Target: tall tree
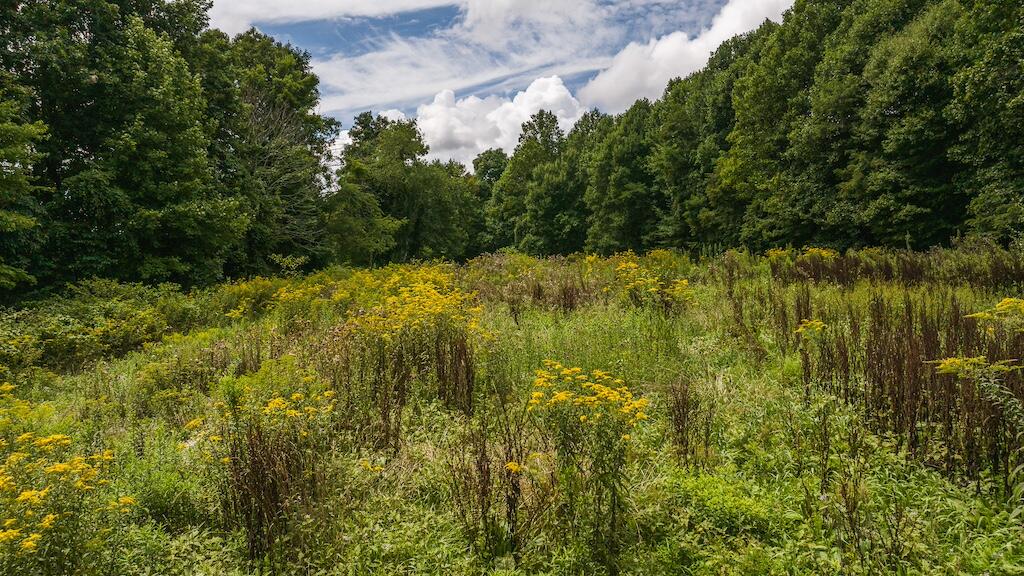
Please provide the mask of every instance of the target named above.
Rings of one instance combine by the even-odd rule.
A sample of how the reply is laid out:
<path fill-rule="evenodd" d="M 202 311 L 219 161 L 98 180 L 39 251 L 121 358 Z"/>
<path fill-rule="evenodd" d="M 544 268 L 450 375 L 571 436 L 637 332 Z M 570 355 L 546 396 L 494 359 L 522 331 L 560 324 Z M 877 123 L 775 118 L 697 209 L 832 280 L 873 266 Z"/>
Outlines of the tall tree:
<path fill-rule="evenodd" d="M 24 233 L 36 227 L 37 221 L 33 214 L 35 210 L 35 187 L 32 182 L 31 171 L 33 164 L 37 159 L 36 146 L 45 136 L 45 126 L 39 122 L 27 123 L 23 116 L 23 95 L 0 71 L 0 289 L 9 290 L 20 284 L 35 282 L 35 278 L 26 271 L 28 260 L 25 248 L 30 245 Z"/>
<path fill-rule="evenodd" d="M 490 226 L 488 226 L 486 215 L 486 208 L 491 204 L 495 185 L 507 167 L 509 159 L 508 155 L 501 148 L 492 148 L 480 153 L 473 161 L 473 166 L 478 185 L 478 196 L 483 209 L 481 215 L 482 219 L 480 232 L 474 243 L 473 252 L 483 252 L 499 248 Z"/>
<path fill-rule="evenodd" d="M 953 152 L 954 157 L 969 167 L 957 176 L 957 186 L 970 195 L 969 224 L 975 232 L 1004 241 L 1024 235 L 1024 129 L 1024 29 L 1024 4 L 1016 0 L 965 0 L 966 10 L 957 27 L 958 69 L 954 76 L 954 98 L 949 110 L 961 128 L 961 136 Z"/>
<path fill-rule="evenodd" d="M 470 246 L 470 233 L 480 220 L 475 178 L 470 177 L 461 165 L 426 161 L 427 147 L 415 121 L 388 121 L 364 117 L 354 134 L 351 146 L 355 152 L 346 151 L 341 177 L 343 185 L 354 185 L 372 195 L 383 213 L 394 224 L 393 245 L 387 256 L 390 260 L 405 261 L 416 258 L 463 258 Z"/>
<path fill-rule="evenodd" d="M 564 135 L 558 124 L 557 115 L 542 109 L 523 124 L 518 144 L 499 180 L 495 183 L 487 210 L 488 227 L 497 246 L 518 246 L 525 234 L 523 227 L 526 210 L 526 199 L 530 184 L 535 178 L 535 173 L 539 167 L 554 160 L 559 154 Z"/>
<path fill-rule="evenodd" d="M 957 233 L 966 211 L 968 198 L 952 184 L 959 167 L 948 155 L 957 134 L 944 112 L 952 98 L 951 39 L 959 11 L 955 0 L 948 0 L 932 6 L 897 33 L 880 41 L 871 48 L 863 77 L 868 88 L 851 143 L 851 161 L 837 190 L 856 204 L 860 230 L 857 243 L 924 248 L 943 243 Z"/>
<path fill-rule="evenodd" d="M 528 185 L 523 224 L 524 235 L 519 246 L 525 251 L 539 255 L 566 254 L 583 250 L 586 239 L 588 214 L 584 198 L 588 186 L 594 153 L 613 125 L 610 117 L 597 111 L 592 111 L 585 114 L 576 124 L 564 140 L 557 158 L 550 162 L 537 167 L 531 181 Z"/>
<path fill-rule="evenodd" d="M 810 112 L 797 122 L 787 157 L 794 187 L 800 190 L 799 195 L 810 200 L 811 218 L 817 227 L 810 240 L 844 246 L 868 242 L 863 203 L 856 196 L 856 186 L 842 186 L 843 182 L 849 181 L 854 157 L 865 158 L 863 149 L 878 147 L 859 140 L 862 135 L 862 116 L 871 86 L 865 72 L 875 46 L 895 35 L 919 14 L 927 0 L 856 0 L 844 9 L 835 31 L 824 41 L 822 58 L 817 66 L 809 92 Z"/>
<path fill-rule="evenodd" d="M 119 30 L 93 37 L 90 56 L 97 72 L 93 99 L 82 112 L 92 112 L 91 120 L 69 119 L 57 102 L 48 101 L 50 86 L 42 86 L 41 98 L 44 107 L 54 106 L 52 120 L 62 133 L 83 131 L 80 137 L 49 150 L 52 180 L 56 185 L 46 204 L 53 226 L 47 253 L 57 255 L 61 275 L 72 278 L 95 275 L 155 281 L 174 280 L 190 284 L 210 282 L 221 277 L 226 256 L 248 223 L 237 217 L 238 203 L 217 195 L 206 155 L 208 144 L 203 127 L 203 100 L 199 83 L 170 43 L 133 17 Z M 91 127 L 79 126 L 84 121 L 91 121 Z M 77 142 L 80 148 L 69 150 Z"/>
<path fill-rule="evenodd" d="M 716 202 L 717 198 L 709 194 L 716 161 L 729 149 L 728 137 L 735 123 L 732 98 L 735 82 L 753 62 L 766 38 L 778 25 L 768 21 L 755 31 L 726 41 L 715 52 L 704 69 L 684 79 L 670 83 L 663 100 L 658 103 L 661 111 L 651 163 L 657 179 L 657 184 L 666 198 L 667 211 L 659 226 L 659 242 L 680 247 L 696 244 L 717 244 L 731 245 L 738 242 L 739 230 L 737 224 L 742 218 L 745 205 L 738 202 Z"/>
<path fill-rule="evenodd" d="M 232 69 L 238 85 L 238 114 L 233 119 L 233 134 L 237 140 L 230 160 L 234 178 L 227 180 L 225 184 L 233 185 L 251 222 L 243 244 L 232 260 L 232 271 L 243 274 L 262 273 L 270 269 L 268 258 L 276 254 L 301 257 L 318 264 L 325 256 L 321 214 L 324 210 L 322 193 L 330 179 L 327 167 L 330 144 L 337 135 L 338 123 L 315 112 L 319 99 L 318 80 L 311 70 L 309 55 L 253 30 L 239 36 L 231 43 Z"/>
<path fill-rule="evenodd" d="M 837 26 L 844 2 L 840 0 L 798 0 L 780 25 L 772 31 L 758 57 L 736 82 L 733 91 L 734 127 L 728 138 L 729 150 L 718 160 L 709 194 L 718 205 L 745 205 L 738 241 L 757 248 L 789 243 L 803 244 L 813 237 L 816 227 L 812 217 L 817 201 L 794 183 L 794 175 L 786 169 L 790 162 L 786 156 L 793 130 L 809 112 L 809 91 L 814 71 L 822 56 L 821 47 L 825 39 Z"/>
<path fill-rule="evenodd" d="M 596 152 L 593 169 L 585 200 L 589 215 L 586 245 L 588 250 L 605 254 L 622 250 L 642 251 L 655 245 L 660 217 L 664 212 L 663 197 L 658 194 L 649 161 L 653 148 L 652 135 L 655 123 L 652 103 L 644 98 L 638 101 L 615 121 L 615 125 L 603 140 Z"/>

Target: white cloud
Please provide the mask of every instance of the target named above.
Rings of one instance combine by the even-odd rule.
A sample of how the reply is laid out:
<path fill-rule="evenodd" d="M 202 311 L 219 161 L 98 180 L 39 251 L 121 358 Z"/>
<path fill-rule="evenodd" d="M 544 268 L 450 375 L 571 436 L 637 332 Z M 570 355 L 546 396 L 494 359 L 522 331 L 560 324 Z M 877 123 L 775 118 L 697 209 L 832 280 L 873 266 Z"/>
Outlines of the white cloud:
<path fill-rule="evenodd" d="M 320 107 L 321 112 L 346 116 L 372 108 L 393 107 L 412 109 L 446 89 L 466 94 L 484 85 L 493 92 L 522 88 L 538 77 L 555 75 L 564 76 L 604 69 L 611 61 L 608 55 L 624 42 L 623 31 L 598 0 L 460 0 L 461 16 L 449 27 L 422 37 L 381 36 L 372 51 L 356 55 L 338 54 L 314 60 L 313 67 L 322 82 L 324 97 Z"/>
<path fill-rule="evenodd" d="M 345 119 L 365 110 L 376 110 L 391 118 L 401 118 L 414 111 L 434 158 L 452 158 L 468 163 L 485 148 L 498 147 L 511 151 L 517 142 L 521 124 L 540 108 L 554 110 L 566 129 L 590 106 L 617 113 L 641 97 L 658 98 L 671 78 L 687 75 L 705 65 L 711 52 L 725 39 L 756 27 L 767 18 L 778 19 L 794 0 L 311 0 L 303 2 L 278 0 L 216 0 L 211 15 L 213 24 L 229 32 L 239 32 L 256 23 L 285 23 L 340 18 L 373 17 L 406 13 L 415 22 L 414 11 L 442 6 L 456 6 L 459 15 L 445 26 L 407 37 L 385 27 L 366 42 L 358 55 L 338 52 L 315 59 L 312 66 L 322 81 L 320 112 Z M 587 72 L 599 73 L 574 97 L 560 79 Z M 694 36 L 683 32 L 699 30 Z"/>
<path fill-rule="evenodd" d="M 381 111 L 379 115 L 393 121 L 403 121 L 407 119 L 406 114 L 400 110 L 394 109 L 386 109 L 388 110 Z"/>
<path fill-rule="evenodd" d="M 584 103 L 615 113 L 625 110 L 638 98 L 658 98 L 671 78 L 685 76 L 702 68 L 707 62 L 711 53 L 724 41 L 733 36 L 754 29 L 766 19 L 780 20 L 782 15 L 792 4 L 793 0 L 730 0 L 713 19 L 711 25 L 695 37 L 677 31 L 645 44 L 631 43 L 616 55 L 611 65 L 580 90 L 580 98 Z"/>
<path fill-rule="evenodd" d="M 379 16 L 451 5 L 460 5 L 464 0 L 294 0 L 290 1 L 274 0 L 216 0 L 210 11 L 211 25 L 233 35 L 244 31 L 258 22 L 273 23 L 284 23 L 310 21 L 341 17 L 372 16 Z"/>
<path fill-rule="evenodd" d="M 458 100 L 450 89 L 436 95 L 433 102 L 420 106 L 417 112 L 418 124 L 431 150 L 431 157 L 445 159 L 452 158 L 469 166 L 476 155 L 485 149 L 499 147 L 511 152 L 517 144 L 522 124 L 538 111 L 542 109 L 555 113 L 562 128 L 568 130 L 586 110 L 573 96 L 557 76 L 536 79 L 528 88 L 509 99 L 494 96 L 483 98 L 472 96 Z"/>

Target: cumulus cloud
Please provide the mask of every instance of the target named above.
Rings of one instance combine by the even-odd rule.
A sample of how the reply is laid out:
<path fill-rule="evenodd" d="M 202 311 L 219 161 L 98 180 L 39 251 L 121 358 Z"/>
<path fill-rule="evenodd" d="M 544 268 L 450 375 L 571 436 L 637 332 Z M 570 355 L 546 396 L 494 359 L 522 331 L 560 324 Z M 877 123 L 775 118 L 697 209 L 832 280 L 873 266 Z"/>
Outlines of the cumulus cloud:
<path fill-rule="evenodd" d="M 211 15 L 213 25 L 234 33 L 256 24 L 273 24 L 341 18 L 366 18 L 367 31 L 382 24 L 381 32 L 368 38 L 356 53 L 319 51 L 312 64 L 321 81 L 322 100 L 318 111 L 347 120 L 362 111 L 376 110 L 393 119 L 415 114 L 434 158 L 451 158 L 468 163 L 482 150 L 498 146 L 510 152 L 517 143 L 521 124 L 539 109 L 554 110 L 566 130 L 591 106 L 618 113 L 640 97 L 657 98 L 671 78 L 687 75 L 705 65 L 711 52 L 726 38 L 754 29 L 767 18 L 778 19 L 794 0 L 314 0 L 288 3 L 280 0 L 215 0 Z M 410 34 L 386 28 L 396 18 L 415 28 L 418 10 L 453 5 L 458 15 L 443 25 Z M 594 77 L 574 96 L 560 78 Z M 381 16 L 392 16 L 391 20 L 371 20 Z"/>
<path fill-rule="evenodd" d="M 724 41 L 733 36 L 754 29 L 766 19 L 781 20 L 781 15 L 793 4 L 792 0 L 729 0 L 709 26 L 694 37 L 677 31 L 646 43 L 630 43 L 615 56 L 610 66 L 599 74 L 580 90 L 580 99 L 586 104 L 615 113 L 623 111 L 639 98 L 658 98 L 670 79 L 685 76 L 702 68 L 707 62 L 711 53 Z"/>
<path fill-rule="evenodd" d="M 567 130 L 587 111 L 572 95 L 560 78 L 554 76 L 534 80 L 527 89 L 508 99 L 493 96 L 482 98 L 471 96 L 458 100 L 450 89 L 437 94 L 431 103 L 420 106 L 417 111 L 418 124 L 431 150 L 431 156 L 443 159 L 451 158 L 469 165 L 478 153 L 489 148 L 499 147 L 511 152 L 517 144 L 522 124 L 538 111 L 544 109 L 555 113 L 562 128 Z"/>
<path fill-rule="evenodd" d="M 461 95 L 476 94 L 482 97 L 511 90 L 521 90 L 535 78 L 556 75 L 563 77 L 596 73 L 612 64 L 612 56 L 632 37 L 639 35 L 645 38 L 678 29 L 698 29 L 708 21 L 724 0 L 617 0 L 458 0 L 459 17 L 448 25 L 424 36 L 381 35 L 371 50 L 357 54 L 339 53 L 315 59 L 313 65 L 323 84 L 324 97 L 320 111 L 345 117 L 370 108 L 393 107 L 411 110 L 447 88 Z"/>

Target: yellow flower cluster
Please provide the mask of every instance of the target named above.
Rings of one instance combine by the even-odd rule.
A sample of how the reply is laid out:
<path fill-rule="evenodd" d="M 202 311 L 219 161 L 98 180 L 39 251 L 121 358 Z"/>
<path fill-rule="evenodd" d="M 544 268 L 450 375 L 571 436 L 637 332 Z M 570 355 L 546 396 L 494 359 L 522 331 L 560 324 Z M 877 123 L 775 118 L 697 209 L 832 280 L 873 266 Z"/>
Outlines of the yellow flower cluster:
<path fill-rule="evenodd" d="M 319 415 L 332 412 L 335 406 L 334 401 L 335 393 L 329 390 L 320 394 L 308 396 L 302 393 L 296 392 L 287 397 L 281 396 L 273 398 L 266 403 L 262 409 L 264 415 L 288 419 L 296 419 L 301 418 L 312 419 Z"/>
<path fill-rule="evenodd" d="M 989 363 L 984 355 L 977 357 L 950 357 L 935 362 L 937 372 L 943 374 L 950 374 L 963 377 L 969 377 L 976 373 L 980 370 L 989 367 Z"/>
<path fill-rule="evenodd" d="M 667 280 L 657 273 L 640 265 L 635 255 L 628 253 L 617 257 L 623 259 L 615 268 L 616 283 L 620 288 L 621 294 L 629 299 L 635 304 L 640 304 L 648 302 L 655 302 L 668 305 L 681 305 L 693 301 L 693 294 L 688 279 L 679 279 Z M 653 251 L 647 258 L 655 257 L 658 251 Z M 671 256 L 667 251 L 660 251 Z"/>
<path fill-rule="evenodd" d="M 644 411 L 648 404 L 648 399 L 635 397 L 623 381 L 601 370 L 594 370 L 588 374 L 578 367 L 566 367 L 553 360 L 544 360 L 545 369 L 537 370 L 533 385 L 536 389 L 529 400 L 528 410 L 557 408 L 563 406 L 572 408 L 579 423 L 597 423 L 606 418 L 620 419 L 633 426 L 649 417 Z"/>
<path fill-rule="evenodd" d="M 108 502 L 101 510 L 108 511 L 113 511 L 125 514 L 129 513 L 133 507 L 137 506 L 137 501 L 135 498 L 128 496 L 122 496 Z"/>
<path fill-rule="evenodd" d="M 319 283 L 313 283 L 308 285 L 292 286 L 285 286 L 280 288 L 274 295 L 274 300 L 280 303 L 289 303 L 311 301 L 322 298 L 326 292 L 330 289 L 327 285 Z"/>
<path fill-rule="evenodd" d="M 1016 298 L 1004 298 L 994 307 L 984 311 L 969 315 L 968 317 L 986 321 L 1003 323 L 1012 329 L 1024 331 L 1024 299 Z"/>
<path fill-rule="evenodd" d="M 400 288 L 396 294 L 385 298 L 382 304 L 373 308 L 364 314 L 354 317 L 349 325 L 363 332 L 389 339 L 407 331 L 415 331 L 422 328 L 436 326 L 446 322 L 471 329 L 477 329 L 480 309 L 471 305 L 474 296 L 455 289 L 446 289 L 430 283 L 418 283 Z"/>
<path fill-rule="evenodd" d="M 360 467 L 369 472 L 373 473 L 378 474 L 382 472 L 384 468 L 380 465 L 376 465 L 372 464 L 369 460 L 365 459 L 361 459 L 359 462 Z"/>
<path fill-rule="evenodd" d="M 72 442 L 69 436 L 61 434 L 38 436 L 30 431 L 17 436 L 11 443 L 0 440 L 0 449 L 4 455 L 0 468 L 0 510 L 4 510 L 0 518 L 0 551 L 10 546 L 20 554 L 35 554 L 47 533 L 60 528 L 63 519 L 70 515 L 81 513 L 81 507 L 78 503 L 72 510 L 68 508 L 69 503 L 78 501 L 108 482 L 102 477 L 103 468 L 114 458 L 111 451 L 91 456 L 71 456 L 66 453 Z"/>
<path fill-rule="evenodd" d="M 804 334 L 813 335 L 817 334 L 823 331 L 826 327 L 825 323 L 820 320 L 814 319 L 803 319 L 799 324 L 795 331 L 795 334 L 802 335 Z"/>
<path fill-rule="evenodd" d="M 800 258 L 818 259 L 830 261 L 836 259 L 840 254 L 836 251 L 831 249 L 815 247 L 807 247 L 804 251 Z"/>

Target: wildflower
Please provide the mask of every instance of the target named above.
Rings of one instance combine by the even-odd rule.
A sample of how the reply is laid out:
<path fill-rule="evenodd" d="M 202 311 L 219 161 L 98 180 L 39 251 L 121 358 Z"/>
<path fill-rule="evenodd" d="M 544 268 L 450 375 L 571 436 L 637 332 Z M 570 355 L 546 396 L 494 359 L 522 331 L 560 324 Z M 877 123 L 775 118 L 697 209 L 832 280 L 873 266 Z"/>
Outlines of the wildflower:
<path fill-rule="evenodd" d="M 977 357 L 952 357 L 943 359 L 935 362 L 937 372 L 943 374 L 951 374 L 959 376 L 969 376 L 981 368 L 988 366 L 987 360 L 985 356 Z"/>
<path fill-rule="evenodd" d="M 288 403 L 285 399 L 281 397 L 277 397 L 269 401 L 266 405 L 264 409 L 264 413 L 268 414 L 272 412 L 280 410 L 284 410 L 288 407 Z"/>
<path fill-rule="evenodd" d="M 50 529 L 58 518 L 57 515 L 51 513 L 46 515 L 39 523 L 40 529 Z"/>
<path fill-rule="evenodd" d="M 20 548 L 23 552 L 30 553 L 35 552 L 38 547 L 38 543 L 41 538 L 41 534 L 37 533 L 32 533 L 21 542 Z"/>
<path fill-rule="evenodd" d="M 570 391 L 563 390 L 555 393 L 549 401 L 549 404 L 553 404 L 566 401 L 572 398 L 574 394 Z"/>
<path fill-rule="evenodd" d="M 41 490 L 26 490 L 20 493 L 15 502 L 26 503 L 30 505 L 39 505 L 49 492 L 50 488 L 48 487 Z"/>
<path fill-rule="evenodd" d="M 203 420 L 200 416 L 200 418 L 196 418 L 190 421 L 184 425 L 184 430 L 193 430 L 199 428 L 202 424 Z"/>
<path fill-rule="evenodd" d="M 376 473 L 383 471 L 383 467 L 378 465 L 373 465 L 366 459 L 360 459 L 359 463 L 361 467 L 368 471 Z"/>
<path fill-rule="evenodd" d="M 794 334 L 801 334 L 808 333 L 815 334 L 824 330 L 826 326 L 821 320 L 812 320 L 804 319 L 799 324 Z"/>
<path fill-rule="evenodd" d="M 521 472 L 522 466 L 518 463 L 514 461 L 510 461 L 505 465 L 506 470 L 512 474 L 517 474 Z"/>
<path fill-rule="evenodd" d="M 71 444 L 71 438 L 62 434 L 55 434 L 53 435 L 38 439 L 33 442 L 33 446 L 46 450 L 50 450 L 58 446 L 67 446 Z"/>
<path fill-rule="evenodd" d="M 803 257 L 815 257 L 824 260 L 833 260 L 840 255 L 835 250 L 824 248 L 810 247 L 805 249 Z"/>
<path fill-rule="evenodd" d="M 0 543 L 1 543 L 16 539 L 21 534 L 21 530 L 15 529 L 8 529 L 4 530 L 0 530 Z"/>
<path fill-rule="evenodd" d="M 72 470 L 72 466 L 68 463 L 58 462 L 48 467 L 44 470 L 46 473 L 53 474 L 64 474 Z"/>

